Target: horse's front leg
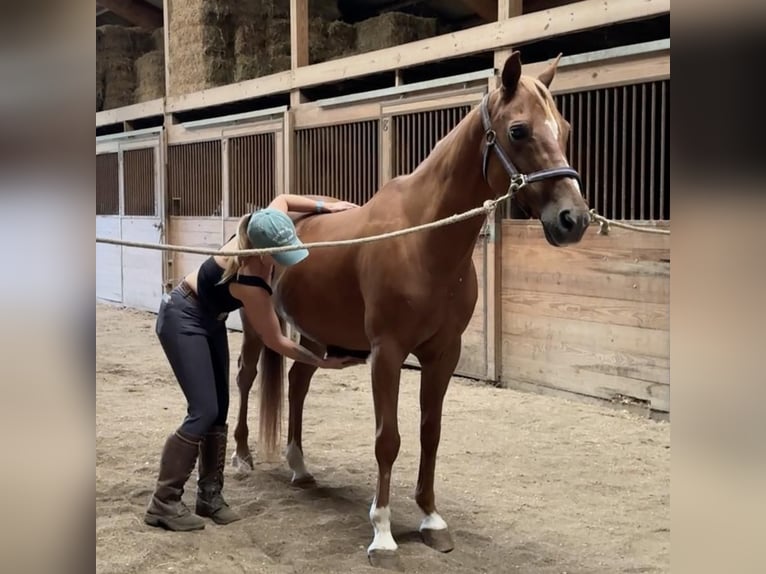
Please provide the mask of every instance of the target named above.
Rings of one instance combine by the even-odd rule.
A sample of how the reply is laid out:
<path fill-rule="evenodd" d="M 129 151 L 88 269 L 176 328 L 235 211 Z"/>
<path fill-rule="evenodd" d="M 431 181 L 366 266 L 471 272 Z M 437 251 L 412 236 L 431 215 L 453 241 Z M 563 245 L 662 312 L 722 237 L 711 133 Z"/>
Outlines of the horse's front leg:
<path fill-rule="evenodd" d="M 288 392 L 289 410 L 288 435 L 287 440 L 286 459 L 290 468 L 293 472 L 292 483 L 296 485 L 314 484 L 314 477 L 306 468 L 303 455 L 302 436 L 302 421 L 305 399 L 309 389 L 312 376 L 318 368 L 304 363 L 294 362 L 288 373 L 289 388 Z M 300 341 L 301 345 L 320 356 L 324 354 L 324 347 L 302 336 Z"/>
<path fill-rule="evenodd" d="M 248 322 L 244 312 L 240 312 L 243 329 L 243 337 L 238 362 L 236 381 L 239 392 L 240 404 L 237 423 L 234 433 L 236 448 L 232 458 L 232 464 L 239 472 L 246 473 L 252 471 L 254 464 L 252 455 L 248 444 L 249 432 L 247 421 L 249 394 L 258 373 L 257 367 L 263 344 L 259 336 Z"/>
<path fill-rule="evenodd" d="M 398 429 L 398 399 L 401 369 L 407 354 L 396 341 L 385 341 L 374 344 L 372 352 L 372 386 L 376 428 L 375 454 L 378 466 L 378 474 L 376 494 L 371 506 L 369 514 L 374 533 L 373 541 L 368 547 L 368 559 L 372 565 L 389 569 L 400 569 L 400 562 L 398 548 L 391 531 L 390 488 L 392 467 L 398 455 L 400 444 L 400 435 Z"/>
<path fill-rule="evenodd" d="M 461 348 L 461 341 L 459 336 L 453 340 L 435 343 L 427 351 L 418 357 L 422 365 L 420 395 L 421 417 L 420 433 L 421 455 L 415 499 L 424 514 L 420 527 L 421 536 L 426 544 L 441 552 L 449 552 L 455 547 L 445 521 L 437 511 L 435 503 L 434 485 L 436 458 L 440 437 L 443 401 L 452 375 L 459 359 Z"/>

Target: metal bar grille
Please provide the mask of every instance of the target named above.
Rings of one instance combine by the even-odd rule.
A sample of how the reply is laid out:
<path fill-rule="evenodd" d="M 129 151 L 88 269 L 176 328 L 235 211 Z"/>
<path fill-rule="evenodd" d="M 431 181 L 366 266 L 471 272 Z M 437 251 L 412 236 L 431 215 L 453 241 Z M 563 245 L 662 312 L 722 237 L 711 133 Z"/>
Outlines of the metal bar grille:
<path fill-rule="evenodd" d="M 264 133 L 230 138 L 229 143 L 229 168 L 230 188 L 229 217 L 238 217 L 247 213 L 266 207 L 276 196 L 276 173 L 275 146 L 276 139 L 274 133 Z"/>
<path fill-rule="evenodd" d="M 96 215 L 119 215 L 119 199 L 118 152 L 110 153 L 100 154 L 96 156 Z"/>
<path fill-rule="evenodd" d="M 212 141 L 173 145 L 168 147 L 168 184 L 171 215 L 186 216 L 220 216 L 222 200 L 222 141 Z"/>
<path fill-rule="evenodd" d="M 400 115 L 392 117 L 392 132 L 393 177 L 410 173 L 428 156 L 438 141 L 448 134 L 471 110 L 471 106 L 461 106 Z"/>
<path fill-rule="evenodd" d="M 296 149 L 294 159 L 295 163 L 296 185 L 294 193 L 305 195 L 323 195 L 362 204 L 369 200 L 378 188 L 379 153 L 378 120 L 369 120 L 339 125 L 300 129 L 296 131 Z"/>
<path fill-rule="evenodd" d="M 124 197 L 124 215 L 129 216 L 156 216 L 155 203 L 155 154 L 153 148 L 142 149 L 129 150 L 123 151 Z"/>
<path fill-rule="evenodd" d="M 582 175 L 586 200 L 604 216 L 619 220 L 669 220 L 669 80 L 651 82 L 582 92 L 556 95 L 555 100 L 563 116 L 571 123 L 572 131 L 568 149 L 570 162 Z"/>

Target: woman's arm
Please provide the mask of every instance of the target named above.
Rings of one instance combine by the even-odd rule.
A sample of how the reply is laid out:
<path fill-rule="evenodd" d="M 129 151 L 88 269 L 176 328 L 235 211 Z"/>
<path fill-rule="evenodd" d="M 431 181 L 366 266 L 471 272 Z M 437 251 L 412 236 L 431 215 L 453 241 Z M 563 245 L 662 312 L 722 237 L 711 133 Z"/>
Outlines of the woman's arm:
<path fill-rule="evenodd" d="M 270 203 L 269 207 L 279 209 L 285 212 L 291 211 L 305 213 L 329 213 L 358 207 L 358 205 L 349 202 L 341 201 L 325 203 L 324 201 L 311 199 L 304 196 L 289 194 L 281 194 Z"/>
<path fill-rule="evenodd" d="M 230 286 L 233 295 L 243 301 L 247 319 L 262 339 L 263 343 L 272 350 L 296 361 L 323 368 L 341 368 L 363 362 L 348 358 L 320 358 L 309 350 L 283 335 L 276 313 L 268 293 L 260 288 L 235 284 Z"/>

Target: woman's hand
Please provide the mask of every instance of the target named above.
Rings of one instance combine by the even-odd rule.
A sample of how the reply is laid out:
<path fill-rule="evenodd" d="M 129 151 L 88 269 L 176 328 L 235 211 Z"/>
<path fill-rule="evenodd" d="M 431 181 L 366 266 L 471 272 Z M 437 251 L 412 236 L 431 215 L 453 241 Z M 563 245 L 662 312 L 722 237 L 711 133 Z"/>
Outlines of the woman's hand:
<path fill-rule="evenodd" d="M 360 207 L 358 205 L 350 202 L 344 201 L 339 201 L 337 202 L 333 202 L 325 203 L 323 207 L 325 212 L 338 212 Z"/>
<path fill-rule="evenodd" d="M 321 360 L 320 365 L 319 363 L 320 368 L 333 369 L 342 369 L 350 366 L 364 364 L 365 360 L 353 357 L 328 357 Z"/>

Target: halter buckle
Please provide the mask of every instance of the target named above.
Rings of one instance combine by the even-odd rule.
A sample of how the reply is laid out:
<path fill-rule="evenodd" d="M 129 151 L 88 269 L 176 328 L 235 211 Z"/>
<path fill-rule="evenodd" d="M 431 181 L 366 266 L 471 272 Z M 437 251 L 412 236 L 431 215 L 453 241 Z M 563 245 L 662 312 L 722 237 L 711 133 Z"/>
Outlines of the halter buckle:
<path fill-rule="evenodd" d="M 485 141 L 487 145 L 494 145 L 496 141 L 497 137 L 496 133 L 493 129 L 489 128 L 485 133 Z"/>
<path fill-rule="evenodd" d="M 509 189 L 512 192 L 517 192 L 528 184 L 527 176 L 518 172 L 511 177 Z"/>

